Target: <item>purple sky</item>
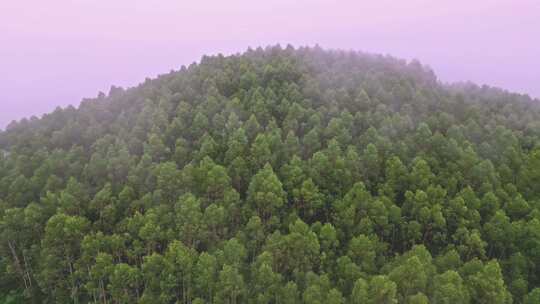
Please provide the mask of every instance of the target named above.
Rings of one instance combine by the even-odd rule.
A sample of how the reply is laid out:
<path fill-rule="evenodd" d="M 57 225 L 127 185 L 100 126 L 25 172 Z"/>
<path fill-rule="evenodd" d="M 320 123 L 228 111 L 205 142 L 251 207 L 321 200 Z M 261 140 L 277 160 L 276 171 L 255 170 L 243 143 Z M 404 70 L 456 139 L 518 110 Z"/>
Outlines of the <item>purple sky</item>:
<path fill-rule="evenodd" d="M 51 111 L 58 105 L 78 104 L 82 98 L 96 96 L 98 91 L 108 92 L 110 85 L 132 86 L 150 77 L 198 60 L 203 54 L 232 53 L 245 50 L 249 46 L 255 47 L 278 43 L 298 46 L 319 44 L 323 47 L 361 50 L 392 55 L 408 59 L 416 58 L 433 68 L 442 81 L 470 80 L 540 97 L 540 0 L 406 0 L 294 0 L 259 1 L 237 0 L 220 1 L 148 0 L 0 0 L 0 129 L 12 120 Z"/>

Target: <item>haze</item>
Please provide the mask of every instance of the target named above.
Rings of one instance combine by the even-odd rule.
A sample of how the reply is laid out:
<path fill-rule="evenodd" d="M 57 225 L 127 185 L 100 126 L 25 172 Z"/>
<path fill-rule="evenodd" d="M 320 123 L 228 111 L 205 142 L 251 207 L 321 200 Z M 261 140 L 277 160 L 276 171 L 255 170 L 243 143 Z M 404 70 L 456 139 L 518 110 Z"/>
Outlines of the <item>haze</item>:
<path fill-rule="evenodd" d="M 205 54 L 241 52 L 247 48 L 279 43 L 297 46 L 318 44 L 325 48 L 353 49 L 386 54 L 408 59 L 418 58 L 421 62 L 431 66 L 442 81 L 448 82 L 469 80 L 539 97 L 540 89 L 540 2 L 532 0 L 502 1 L 491 0 L 475 1 L 454 0 L 434 1 L 414 0 L 404 1 L 376 0 L 370 1 L 282 0 L 265 2 L 241 0 L 220 1 L 126 0 L 52 0 L 46 1 L 2 0 L 0 4 L 0 129 L 12 120 L 52 111 L 56 106 L 77 105 L 83 97 L 94 97 L 100 91 L 108 92 L 110 85 L 133 86 L 147 78 L 198 60 Z"/>

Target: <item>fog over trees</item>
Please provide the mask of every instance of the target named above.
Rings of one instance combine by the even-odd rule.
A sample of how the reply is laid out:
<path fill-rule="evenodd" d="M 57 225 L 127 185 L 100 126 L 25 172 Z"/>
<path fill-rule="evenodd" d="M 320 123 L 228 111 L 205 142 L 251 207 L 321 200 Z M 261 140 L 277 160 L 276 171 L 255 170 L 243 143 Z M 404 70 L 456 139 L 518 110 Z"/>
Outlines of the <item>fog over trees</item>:
<path fill-rule="evenodd" d="M 0 256 L 0 304 L 9 303 L 280 303 L 358 304 L 363 303 L 490 303 L 540 303 L 540 104 L 526 96 L 468 83 L 451 85 L 441 84 L 427 66 L 386 56 L 347 51 L 272 46 L 230 56 L 205 56 L 199 62 L 128 89 L 113 87 L 109 93 L 83 101 L 78 108 L 59 109 L 42 117 L 13 123 L 0 135 Z"/>

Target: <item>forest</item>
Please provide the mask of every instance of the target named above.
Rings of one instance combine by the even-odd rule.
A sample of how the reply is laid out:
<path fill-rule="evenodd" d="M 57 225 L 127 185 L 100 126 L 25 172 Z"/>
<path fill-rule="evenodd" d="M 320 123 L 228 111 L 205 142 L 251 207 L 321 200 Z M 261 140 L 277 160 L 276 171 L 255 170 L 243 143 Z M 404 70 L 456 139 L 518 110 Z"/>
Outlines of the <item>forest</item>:
<path fill-rule="evenodd" d="M 0 135 L 0 304 L 30 303 L 253 304 L 369 304 L 476 303 L 481 304 L 540 303 L 540 101 L 531 97 L 471 83 L 446 84 L 437 79 L 433 71 L 416 60 L 409 61 L 370 53 L 277 45 L 247 50 L 242 54 L 203 56 L 200 61 L 129 88 L 112 87 L 109 92 L 85 100 L 77 107 L 59 108 L 48 114 L 11 123 Z"/>

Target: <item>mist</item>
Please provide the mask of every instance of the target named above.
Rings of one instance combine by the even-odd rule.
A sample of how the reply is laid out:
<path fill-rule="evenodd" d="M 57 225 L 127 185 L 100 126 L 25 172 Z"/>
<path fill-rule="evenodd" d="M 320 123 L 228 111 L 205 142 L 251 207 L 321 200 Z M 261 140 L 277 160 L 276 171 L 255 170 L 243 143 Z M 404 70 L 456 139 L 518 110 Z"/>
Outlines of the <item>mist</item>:
<path fill-rule="evenodd" d="M 300 46 L 318 44 L 325 48 L 351 49 L 386 54 L 406 59 L 416 58 L 433 69 L 442 82 L 467 81 L 494 86 L 536 97 L 540 97 L 540 41 L 540 1 L 517 1 L 429 1 L 417 0 L 400 3 L 393 1 L 340 1 L 338 6 L 335 1 L 273 1 L 264 4 L 243 0 L 222 2 L 205 0 L 187 3 L 172 0 L 152 1 L 79 1 L 56 0 L 41 2 L 23 0 L 0 2 L 0 69 L 0 128 L 4 128 L 10 121 L 48 112 L 59 106 L 78 105 L 82 98 L 96 96 L 99 91 L 107 92 L 111 85 L 129 87 L 159 74 L 199 60 L 202 55 L 241 52 L 247 48 L 275 44 Z"/>

